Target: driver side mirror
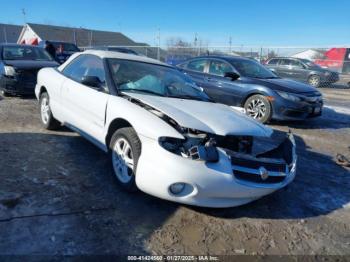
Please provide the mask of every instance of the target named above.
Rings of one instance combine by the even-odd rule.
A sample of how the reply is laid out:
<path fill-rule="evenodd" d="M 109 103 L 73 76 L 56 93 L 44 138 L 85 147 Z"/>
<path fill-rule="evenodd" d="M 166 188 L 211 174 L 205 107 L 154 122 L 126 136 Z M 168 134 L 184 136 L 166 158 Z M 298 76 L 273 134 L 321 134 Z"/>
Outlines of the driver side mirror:
<path fill-rule="evenodd" d="M 234 72 L 226 72 L 224 75 L 224 77 L 229 78 L 233 81 L 237 80 L 240 76 L 240 75 Z"/>
<path fill-rule="evenodd" d="M 102 83 L 98 77 L 96 76 L 84 76 L 81 81 L 82 84 L 93 88 L 96 89 L 100 89 L 100 88 L 102 84 Z"/>

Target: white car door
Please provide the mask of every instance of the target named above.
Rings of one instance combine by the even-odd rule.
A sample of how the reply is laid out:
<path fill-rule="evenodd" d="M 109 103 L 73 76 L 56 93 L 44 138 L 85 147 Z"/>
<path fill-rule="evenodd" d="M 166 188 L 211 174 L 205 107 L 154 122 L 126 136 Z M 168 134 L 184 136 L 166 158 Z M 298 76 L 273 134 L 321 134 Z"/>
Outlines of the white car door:
<path fill-rule="evenodd" d="M 62 72 L 67 78 L 62 86 L 61 93 L 61 97 L 62 105 L 65 109 L 65 124 L 90 140 L 99 146 L 103 146 L 104 142 L 104 138 L 105 114 L 109 96 L 105 82 L 105 72 L 102 59 L 96 56 L 90 55 L 80 55 L 67 66 Z M 86 85 L 82 83 L 84 78 L 88 76 L 96 77 L 100 80 L 101 84 L 99 88 Z"/>

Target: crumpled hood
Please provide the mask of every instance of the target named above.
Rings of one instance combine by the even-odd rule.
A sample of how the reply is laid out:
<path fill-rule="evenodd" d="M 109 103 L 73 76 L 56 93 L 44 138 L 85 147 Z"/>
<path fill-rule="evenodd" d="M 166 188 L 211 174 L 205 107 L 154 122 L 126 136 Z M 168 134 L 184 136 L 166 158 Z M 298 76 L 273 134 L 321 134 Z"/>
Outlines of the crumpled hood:
<path fill-rule="evenodd" d="M 124 92 L 125 94 L 146 104 L 160 111 L 177 122 L 182 127 L 194 129 L 223 136 L 228 135 L 262 136 L 267 137 L 272 134 L 272 129 L 269 128 L 241 113 L 225 105 L 216 103 L 205 102 L 193 100 L 173 98 L 164 97 L 149 95 L 138 94 L 131 92 Z"/>

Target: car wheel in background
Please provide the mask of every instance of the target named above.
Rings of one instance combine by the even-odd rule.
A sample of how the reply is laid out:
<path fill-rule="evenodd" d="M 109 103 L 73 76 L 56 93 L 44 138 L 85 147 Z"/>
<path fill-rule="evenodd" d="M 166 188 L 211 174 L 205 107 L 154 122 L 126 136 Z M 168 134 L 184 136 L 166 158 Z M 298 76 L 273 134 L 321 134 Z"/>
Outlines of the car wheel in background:
<path fill-rule="evenodd" d="M 110 149 L 112 162 L 113 171 L 116 177 L 119 184 L 125 189 L 132 192 L 137 191 L 137 187 L 135 181 L 135 177 L 138 160 L 141 153 L 141 143 L 134 129 L 130 127 L 126 127 L 117 130 L 113 135 L 111 139 L 110 145 Z"/>
<path fill-rule="evenodd" d="M 45 92 L 41 94 L 39 102 L 40 110 L 40 118 L 42 123 L 45 128 L 46 129 L 50 130 L 54 130 L 58 129 L 61 125 L 61 123 L 54 118 L 51 111 L 50 106 L 50 101 L 48 93 Z"/>
<path fill-rule="evenodd" d="M 251 117 L 262 123 L 268 123 L 272 116 L 272 110 L 271 105 L 267 98 L 265 96 L 261 95 L 253 95 L 247 99 L 244 105 L 245 111 L 246 109 L 246 114 Z"/>
<path fill-rule="evenodd" d="M 11 95 L 7 92 L 3 90 L 1 90 L 1 95 L 5 97 L 7 97 Z"/>
<path fill-rule="evenodd" d="M 320 77 L 317 75 L 311 75 L 308 79 L 308 83 L 311 85 L 315 87 L 319 87 L 320 85 Z"/>

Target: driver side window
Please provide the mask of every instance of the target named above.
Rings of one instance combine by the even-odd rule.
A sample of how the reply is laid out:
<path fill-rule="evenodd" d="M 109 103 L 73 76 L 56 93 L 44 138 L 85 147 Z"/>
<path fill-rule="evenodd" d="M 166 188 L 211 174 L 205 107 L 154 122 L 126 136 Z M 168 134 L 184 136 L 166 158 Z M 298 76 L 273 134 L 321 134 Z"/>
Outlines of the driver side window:
<path fill-rule="evenodd" d="M 62 73 L 69 78 L 80 83 L 81 83 L 83 77 L 90 76 L 95 76 L 99 78 L 100 82 L 104 84 L 105 86 L 105 72 L 102 59 L 92 55 L 81 55 L 76 58 L 68 65 L 63 69 Z"/>

